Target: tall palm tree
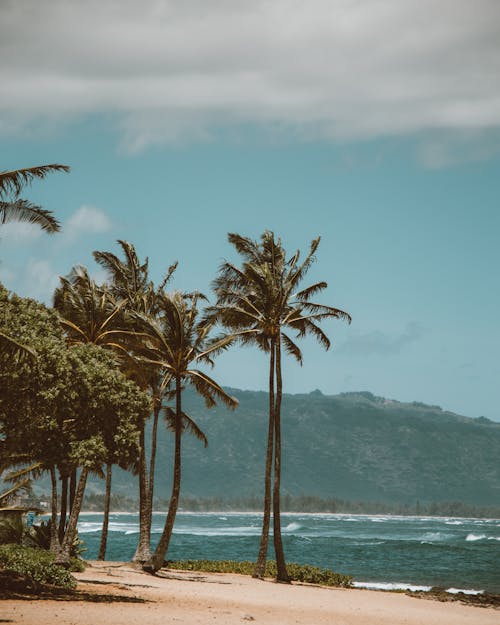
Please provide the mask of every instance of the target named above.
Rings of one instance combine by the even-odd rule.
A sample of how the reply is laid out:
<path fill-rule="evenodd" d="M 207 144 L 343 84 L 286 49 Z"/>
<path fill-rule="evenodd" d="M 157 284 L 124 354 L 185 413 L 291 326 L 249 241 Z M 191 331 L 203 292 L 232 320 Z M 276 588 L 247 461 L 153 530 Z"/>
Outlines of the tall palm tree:
<path fill-rule="evenodd" d="M 145 342 L 144 359 L 160 367 L 164 377 L 171 381 L 173 387 L 172 393 L 175 397 L 175 409 L 167 408 L 166 412 L 169 423 L 175 434 L 174 469 L 171 494 L 168 512 L 163 531 L 151 561 L 144 565 L 145 570 L 156 571 L 163 565 L 172 533 L 179 502 L 181 482 L 181 439 L 184 431 L 189 430 L 206 443 L 203 433 L 182 407 L 182 391 L 186 384 L 190 384 L 203 398 L 207 407 L 213 407 L 218 399 L 233 410 L 237 405 L 237 400 L 226 393 L 220 385 L 203 371 L 197 368 L 200 364 L 213 366 L 213 358 L 230 344 L 231 339 L 227 337 L 218 339 L 210 340 L 209 335 L 214 323 L 200 323 L 198 305 L 199 299 L 206 299 L 200 293 L 188 294 L 175 292 L 171 294 L 162 293 L 158 299 L 157 317 L 153 318 L 143 315 L 137 315 L 142 331 L 149 338 Z"/>
<path fill-rule="evenodd" d="M 258 557 L 254 571 L 254 577 L 263 578 L 267 554 L 272 500 L 273 516 L 273 535 L 277 566 L 277 581 L 289 581 L 282 544 L 280 516 L 281 442 L 282 360 L 283 349 L 302 365 L 302 352 L 288 331 L 294 331 L 298 339 L 310 334 L 327 350 L 330 346 L 330 341 L 318 324 L 325 319 L 336 318 L 351 321 L 350 315 L 342 310 L 310 301 L 312 297 L 327 287 L 326 282 L 318 282 L 300 290 L 299 286 L 314 261 L 314 256 L 320 241 L 319 237 L 311 242 L 309 251 L 301 263 L 299 250 L 291 258 L 287 257 L 280 239 L 276 239 L 274 233 L 267 231 L 262 234 L 260 242 L 237 234 L 229 234 L 228 239 L 243 259 L 242 267 L 224 261 L 213 285 L 217 298 L 216 304 L 208 309 L 207 317 L 232 331 L 242 344 L 255 344 L 269 355 L 269 417 L 265 473 L 263 525 Z"/>
<path fill-rule="evenodd" d="M 57 164 L 50 164 L 36 167 L 0 172 L 0 225 L 14 221 L 33 223 L 39 226 L 48 233 L 53 233 L 60 230 L 60 225 L 53 213 L 33 204 L 27 200 L 19 199 L 18 196 L 22 189 L 36 178 L 41 179 L 45 178 L 48 173 L 55 171 L 62 171 L 69 172 L 69 166 Z M 8 195 L 12 196 L 11 200 L 6 199 Z"/>
<path fill-rule="evenodd" d="M 151 558 L 150 541 L 154 487 L 154 477 L 156 456 L 158 419 L 161 411 L 163 394 L 168 390 L 168 379 L 162 375 L 158 367 L 144 361 L 136 356 L 141 344 L 141 338 L 138 334 L 135 346 L 126 350 L 123 365 L 124 372 L 136 382 L 143 389 L 149 388 L 152 399 L 153 420 L 151 439 L 151 448 L 148 473 L 146 450 L 145 423 L 140 426 L 140 455 L 138 467 L 139 478 L 140 526 L 138 546 L 133 559 L 138 563 L 148 562 Z M 126 302 L 125 309 L 127 316 L 126 329 L 132 333 L 137 332 L 137 323 L 132 316 L 137 314 L 152 316 L 156 315 L 156 302 L 159 295 L 163 293 L 177 267 L 176 261 L 169 267 L 159 286 L 155 288 L 149 277 L 148 257 L 142 264 L 132 243 L 118 239 L 124 256 L 124 261 L 111 252 L 94 251 L 94 258 L 106 271 L 110 280 L 109 289 L 115 298 Z"/>

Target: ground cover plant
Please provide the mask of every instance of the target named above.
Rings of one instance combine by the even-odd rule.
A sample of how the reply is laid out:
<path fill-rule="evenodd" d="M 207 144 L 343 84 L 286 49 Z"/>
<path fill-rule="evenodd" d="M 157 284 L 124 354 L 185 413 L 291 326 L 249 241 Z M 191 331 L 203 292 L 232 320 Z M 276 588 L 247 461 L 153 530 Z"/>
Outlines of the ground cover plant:
<path fill-rule="evenodd" d="M 5 571 L 24 576 L 36 583 L 41 584 L 48 584 L 60 587 L 68 590 L 76 588 L 76 581 L 69 571 L 54 563 L 55 558 L 54 554 L 46 550 L 19 546 L 21 545 L 9 544 L 11 545 L 0 545 L 0 568 L 4 569 Z"/>
<path fill-rule="evenodd" d="M 352 577 L 338 573 L 328 569 L 294 563 L 287 563 L 287 570 L 292 581 L 330 586 L 343 587 L 351 587 Z M 248 561 L 218 560 L 185 560 L 183 561 L 166 561 L 165 566 L 171 569 L 222 573 L 231 573 L 247 575 L 253 575 L 255 563 Z M 276 577 L 277 572 L 276 567 L 276 561 L 270 560 L 266 562 L 265 577 Z"/>

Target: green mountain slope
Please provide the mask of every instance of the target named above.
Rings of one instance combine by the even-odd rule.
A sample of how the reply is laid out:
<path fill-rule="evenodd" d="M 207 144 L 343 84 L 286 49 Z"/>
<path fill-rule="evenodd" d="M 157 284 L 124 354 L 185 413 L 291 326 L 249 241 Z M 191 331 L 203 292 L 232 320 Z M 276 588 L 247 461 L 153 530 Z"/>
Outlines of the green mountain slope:
<path fill-rule="evenodd" d="M 412 503 L 416 501 L 446 501 L 457 500 L 476 505 L 498 505 L 500 501 L 500 424 L 483 418 L 473 419 L 442 411 L 439 407 L 416 403 L 408 404 L 376 397 L 366 392 L 326 396 L 317 391 L 308 394 L 285 395 L 283 403 L 283 493 L 355 500 Z M 207 410 L 194 393 L 186 391 L 186 407 L 208 436 L 209 447 L 205 450 L 201 443 L 186 436 L 184 440 L 183 492 L 185 496 L 230 498 L 261 495 L 262 491 L 267 423 L 267 393 L 230 389 L 241 403 L 235 413 L 222 408 Z M 172 434 L 160 425 L 156 497 L 168 499 L 170 492 L 172 446 Z M 132 497 L 137 491 L 137 478 L 117 470 L 114 475 L 115 491 Z M 91 490 L 103 491 L 103 484 L 95 481 L 90 486 Z"/>

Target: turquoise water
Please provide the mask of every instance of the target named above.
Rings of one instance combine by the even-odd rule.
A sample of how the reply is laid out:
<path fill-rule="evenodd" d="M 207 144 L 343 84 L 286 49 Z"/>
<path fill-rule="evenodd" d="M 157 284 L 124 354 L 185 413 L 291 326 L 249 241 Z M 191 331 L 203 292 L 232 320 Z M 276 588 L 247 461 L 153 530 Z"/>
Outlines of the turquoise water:
<path fill-rule="evenodd" d="M 375 584 L 385 588 L 404 586 L 438 586 L 479 591 L 500 592 L 500 520 L 477 519 L 321 514 L 283 514 L 282 521 L 285 553 L 288 561 L 315 565 L 351 575 L 359 585 Z M 255 560 L 259 545 L 261 515 L 254 513 L 178 513 L 167 559 L 220 559 Z M 107 560 L 130 561 L 135 551 L 138 535 L 138 514 L 115 513 L 111 515 Z M 96 557 L 100 536 L 102 514 L 82 514 L 78 528 L 87 549 L 85 557 L 90 560 Z M 153 546 L 161 534 L 165 517 L 163 513 L 155 513 L 153 520 Z"/>

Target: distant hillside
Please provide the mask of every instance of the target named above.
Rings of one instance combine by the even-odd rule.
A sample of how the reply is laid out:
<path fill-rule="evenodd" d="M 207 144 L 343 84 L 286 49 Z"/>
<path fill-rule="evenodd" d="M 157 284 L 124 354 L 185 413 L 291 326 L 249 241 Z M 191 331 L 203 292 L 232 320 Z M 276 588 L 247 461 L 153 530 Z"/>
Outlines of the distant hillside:
<path fill-rule="evenodd" d="M 283 402 L 283 493 L 293 495 L 314 495 L 324 498 L 411 503 L 422 501 L 459 501 L 479 505 L 500 505 L 500 424 L 484 418 L 472 419 L 420 403 L 402 403 L 377 397 L 368 392 L 346 393 L 329 397 L 315 391 L 309 394 L 285 395 Z M 228 498 L 262 494 L 267 418 L 267 393 L 229 389 L 241 402 L 235 413 L 222 408 L 208 410 L 194 393 L 186 391 L 186 408 L 208 436 L 209 445 L 207 449 L 187 435 L 184 441 L 183 491 L 186 496 L 205 497 L 221 496 Z M 172 435 L 162 425 L 159 440 L 156 496 L 166 499 L 170 494 Z M 137 490 L 137 478 L 123 472 L 115 471 L 115 491 L 130 495 Z M 103 485 L 94 480 L 90 489 L 102 491 Z"/>

